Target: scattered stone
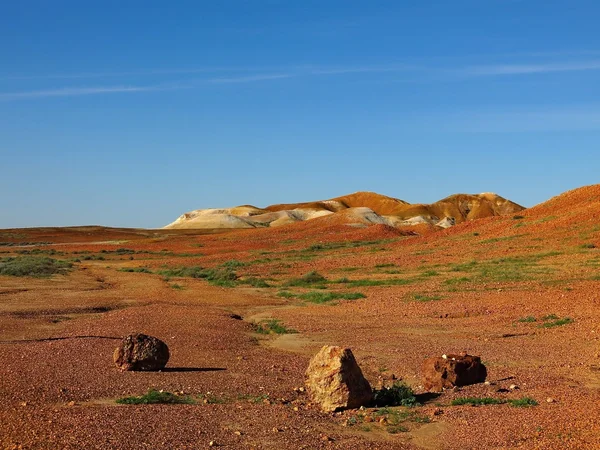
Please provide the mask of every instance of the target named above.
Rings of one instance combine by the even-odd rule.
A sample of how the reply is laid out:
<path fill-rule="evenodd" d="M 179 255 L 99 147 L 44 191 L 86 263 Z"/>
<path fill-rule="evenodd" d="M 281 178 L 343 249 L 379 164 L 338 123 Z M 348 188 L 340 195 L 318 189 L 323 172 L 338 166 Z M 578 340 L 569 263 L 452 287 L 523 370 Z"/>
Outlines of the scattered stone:
<path fill-rule="evenodd" d="M 240 315 L 232 313 L 232 314 L 229 315 L 230 318 L 236 320 L 243 320 L 243 317 Z"/>
<path fill-rule="evenodd" d="M 549 396 L 546 400 L 547 403 L 552 403 L 556 402 L 556 400 L 550 397 Z"/>
<path fill-rule="evenodd" d="M 433 410 L 433 416 L 438 416 L 443 414 L 443 409 L 442 409 L 438 407 Z"/>
<path fill-rule="evenodd" d="M 511 384 L 509 387 L 510 390 L 518 390 L 519 388 L 520 387 L 514 384 Z"/>
<path fill-rule="evenodd" d="M 235 431 L 234 434 L 238 436 L 240 436 L 243 434 L 239 431 Z"/>
<path fill-rule="evenodd" d="M 440 391 L 447 389 L 484 382 L 487 375 L 487 369 L 481 362 L 480 356 L 467 355 L 465 351 L 459 354 L 444 355 L 440 357 L 427 358 L 422 365 L 424 381 L 424 388 L 428 391 Z"/>
<path fill-rule="evenodd" d="M 66 404 L 71 407 L 76 405 L 76 402 L 75 401 L 71 401 Z"/>
<path fill-rule="evenodd" d="M 356 408 L 369 404 L 374 397 L 369 383 L 364 377 L 350 349 L 334 346 L 324 346 L 311 360 L 307 369 L 305 383 L 312 401 L 320 406 L 324 412 L 333 412 L 341 409 Z"/>
<path fill-rule="evenodd" d="M 113 359 L 118 368 L 124 371 L 158 371 L 163 369 L 166 365 L 169 359 L 169 350 L 167 346 L 164 342 L 157 338 L 143 334 L 133 334 L 125 337 L 121 343 L 114 351 Z"/>
<path fill-rule="evenodd" d="M 275 433 L 278 433 L 282 431 L 279 429 L 280 428 L 275 427 L 271 430 Z"/>
<path fill-rule="evenodd" d="M 209 443 L 209 447 L 212 447 L 217 446 L 216 442 L 214 441 L 210 441 Z"/>

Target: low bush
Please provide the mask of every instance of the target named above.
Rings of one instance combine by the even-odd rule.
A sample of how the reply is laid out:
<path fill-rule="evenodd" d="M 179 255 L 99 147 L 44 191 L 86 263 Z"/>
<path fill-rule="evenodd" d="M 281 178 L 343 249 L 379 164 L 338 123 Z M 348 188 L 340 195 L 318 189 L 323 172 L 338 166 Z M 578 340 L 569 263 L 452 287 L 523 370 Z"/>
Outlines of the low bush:
<path fill-rule="evenodd" d="M 196 402 L 188 396 L 179 396 L 169 392 L 159 391 L 152 389 L 150 389 L 147 393 L 141 396 L 134 396 L 121 398 L 116 400 L 116 403 L 121 404 L 133 405 L 148 404 L 192 404 Z"/>
<path fill-rule="evenodd" d="M 0 275 L 5 275 L 21 277 L 27 276 L 32 277 L 48 277 L 57 274 L 61 274 L 65 273 L 72 268 L 73 264 L 69 261 L 59 260 L 47 257 L 37 256 L 19 256 L 0 259 Z"/>

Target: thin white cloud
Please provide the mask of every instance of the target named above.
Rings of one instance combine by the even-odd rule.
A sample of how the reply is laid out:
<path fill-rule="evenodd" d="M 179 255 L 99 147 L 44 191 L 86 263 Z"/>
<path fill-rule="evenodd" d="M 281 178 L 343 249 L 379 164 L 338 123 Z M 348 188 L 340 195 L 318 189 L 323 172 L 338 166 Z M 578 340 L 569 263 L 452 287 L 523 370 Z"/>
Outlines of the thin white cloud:
<path fill-rule="evenodd" d="M 297 75 L 291 73 L 280 73 L 278 74 L 264 74 L 243 76 L 214 78 L 207 80 L 208 82 L 213 83 L 243 83 L 264 81 L 280 79 L 290 78 Z"/>
<path fill-rule="evenodd" d="M 581 71 L 600 70 L 600 60 L 592 60 L 592 61 L 558 63 L 528 64 L 516 64 L 494 65 L 487 65 L 467 67 L 462 72 L 468 75 L 477 76 L 521 75 L 543 73 Z"/>
<path fill-rule="evenodd" d="M 92 95 L 112 93 L 125 93 L 158 90 L 161 88 L 154 86 L 143 87 L 141 86 L 110 86 L 106 87 L 95 87 L 75 88 L 71 87 L 45 90 L 39 90 L 16 92 L 8 92 L 0 93 L 0 100 L 24 99 L 31 98 L 58 97 L 75 96 Z"/>
<path fill-rule="evenodd" d="M 244 68 L 208 67 L 204 68 L 183 68 L 161 69 L 143 69 L 127 71 L 112 71 L 98 72 L 76 73 L 29 75 L 6 75 L 0 76 L 0 80 L 24 80 L 47 79 L 75 79 L 98 78 L 123 77 L 128 76 L 142 76 L 165 75 L 178 75 L 221 72 L 250 71 L 260 69 Z"/>
<path fill-rule="evenodd" d="M 404 65 L 382 66 L 378 66 L 374 66 L 342 67 L 331 67 L 315 68 L 310 70 L 309 74 L 314 75 L 339 75 L 355 73 L 374 73 L 393 72 L 397 72 L 415 69 L 415 66 Z"/>

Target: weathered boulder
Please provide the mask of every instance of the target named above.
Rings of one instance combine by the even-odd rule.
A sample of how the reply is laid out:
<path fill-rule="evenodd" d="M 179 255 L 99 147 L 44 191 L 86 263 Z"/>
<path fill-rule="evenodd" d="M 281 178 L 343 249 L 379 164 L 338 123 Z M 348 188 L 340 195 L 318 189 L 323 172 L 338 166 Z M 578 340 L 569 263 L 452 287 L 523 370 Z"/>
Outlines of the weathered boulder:
<path fill-rule="evenodd" d="M 306 371 L 305 385 L 312 401 L 320 405 L 321 409 L 326 412 L 332 412 L 340 409 L 355 408 L 368 405 L 374 399 L 370 384 L 364 377 L 350 349 L 333 346 L 324 346 L 311 360 Z"/>
<path fill-rule="evenodd" d="M 167 345 L 158 338 L 139 333 L 126 336 L 115 350 L 113 355 L 113 359 L 118 368 L 124 371 L 154 371 L 163 370 L 169 359 L 169 350 Z"/>
<path fill-rule="evenodd" d="M 435 391 L 439 392 L 445 389 L 449 389 L 455 386 L 462 386 L 484 382 L 487 375 L 487 369 L 481 362 L 480 357 L 469 355 L 464 351 L 459 354 L 452 354 L 429 358 L 424 361 L 422 368 L 424 380 L 424 388 L 429 391 Z"/>

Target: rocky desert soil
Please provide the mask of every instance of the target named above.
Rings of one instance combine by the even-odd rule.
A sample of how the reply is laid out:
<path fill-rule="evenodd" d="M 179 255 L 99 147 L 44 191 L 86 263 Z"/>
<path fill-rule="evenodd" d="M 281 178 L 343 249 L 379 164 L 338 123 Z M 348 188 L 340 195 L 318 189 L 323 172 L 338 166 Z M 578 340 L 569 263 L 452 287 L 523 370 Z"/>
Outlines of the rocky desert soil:
<path fill-rule="evenodd" d="M 47 258 L 72 262 L 72 269 L 47 277 L 0 275 L 0 447 L 10 449 L 193 449 L 213 447 L 237 449 L 377 449 L 600 448 L 600 186 L 590 186 L 565 193 L 541 205 L 513 214 L 468 221 L 442 231 L 426 227 L 405 232 L 382 224 L 357 229 L 331 220 L 302 222 L 273 229 L 225 230 L 136 230 L 89 227 L 0 230 L 0 267 L 10 258 Z M 375 389 L 399 379 L 412 387 L 420 404 L 413 407 L 375 407 L 331 413 L 321 412 L 302 389 L 309 358 L 325 344 L 350 347 L 366 378 Z M 488 369 L 488 382 L 427 395 L 422 386 L 421 365 L 426 358 L 463 351 L 480 356 Z M 120 338 L 135 331 L 157 337 L 167 343 L 172 356 L 162 372 L 120 372 L 111 360 Z M 173 394 L 186 403 L 126 405 L 115 400 L 147 393 L 151 389 Z M 477 407 L 465 399 L 495 399 Z"/>

